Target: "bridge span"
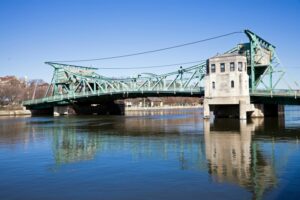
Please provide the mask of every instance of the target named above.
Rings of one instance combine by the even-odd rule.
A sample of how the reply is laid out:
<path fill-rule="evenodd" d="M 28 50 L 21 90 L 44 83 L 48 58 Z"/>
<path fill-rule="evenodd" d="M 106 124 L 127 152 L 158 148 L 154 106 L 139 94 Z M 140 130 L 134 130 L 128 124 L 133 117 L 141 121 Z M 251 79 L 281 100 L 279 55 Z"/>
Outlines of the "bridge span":
<path fill-rule="evenodd" d="M 34 112 L 49 112 L 59 114 L 66 114 L 68 106 L 74 108 L 77 113 L 108 113 L 121 113 L 121 109 L 120 104 L 116 104 L 116 100 L 129 98 L 142 97 L 167 96 L 204 97 L 204 117 L 210 117 L 210 112 L 214 112 L 215 116 L 224 116 L 239 117 L 244 120 L 247 116 L 264 116 L 268 109 L 274 110 L 277 114 L 283 108 L 277 109 L 282 105 L 299 105 L 300 92 L 290 88 L 281 90 L 277 89 L 280 82 L 285 74 L 275 50 L 275 46 L 268 42 L 249 30 L 243 31 L 249 40 L 248 42 L 240 44 L 226 52 L 194 65 L 184 68 L 179 66 L 175 71 L 163 74 L 146 73 L 142 73 L 136 76 L 125 78 L 106 77 L 101 75 L 96 72 L 97 68 L 54 62 L 45 62 L 54 69 L 53 77 L 44 98 L 25 101 L 22 104 Z M 238 106 L 238 110 L 232 109 Z"/>

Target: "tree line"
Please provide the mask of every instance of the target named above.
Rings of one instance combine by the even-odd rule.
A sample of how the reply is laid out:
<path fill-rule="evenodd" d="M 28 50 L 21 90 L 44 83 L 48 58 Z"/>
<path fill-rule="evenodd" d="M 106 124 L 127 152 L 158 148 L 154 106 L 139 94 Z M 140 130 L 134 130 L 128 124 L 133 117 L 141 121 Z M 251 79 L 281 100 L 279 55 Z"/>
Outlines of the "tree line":
<path fill-rule="evenodd" d="M 49 85 L 49 84 L 42 80 L 38 79 L 26 81 L 25 79 L 20 79 L 14 76 L 8 76 L 4 77 L 0 77 L 0 106 L 21 105 L 22 101 L 27 100 L 44 97 L 44 96 Z"/>

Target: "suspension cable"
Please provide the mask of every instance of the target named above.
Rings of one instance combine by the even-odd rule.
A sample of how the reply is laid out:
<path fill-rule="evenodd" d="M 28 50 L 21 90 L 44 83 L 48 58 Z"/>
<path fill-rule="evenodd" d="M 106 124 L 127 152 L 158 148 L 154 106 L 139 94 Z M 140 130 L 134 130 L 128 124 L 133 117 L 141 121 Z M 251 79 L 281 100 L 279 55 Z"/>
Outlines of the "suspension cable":
<path fill-rule="evenodd" d="M 225 34 L 212 37 L 196 41 L 180 44 L 168 47 L 152 50 L 134 53 L 121 55 L 107 57 L 88 59 L 71 60 L 53 61 L 48 61 L 51 62 L 85 62 L 92 61 L 107 60 L 121 58 L 134 56 L 152 53 L 168 50 L 182 47 L 196 44 L 204 42 L 221 38 L 236 34 L 245 33 L 242 31 L 236 31 L 228 33 Z"/>
<path fill-rule="evenodd" d="M 180 65 L 191 64 L 204 62 L 206 60 L 201 60 L 197 61 L 185 62 L 177 63 L 162 65 L 149 66 L 133 67 L 122 67 L 124 68 L 118 67 L 110 67 L 112 68 L 106 67 L 102 68 L 100 67 L 97 69 L 107 69 L 111 70 L 118 69 L 140 69 L 155 68 L 160 68 L 173 66 Z"/>

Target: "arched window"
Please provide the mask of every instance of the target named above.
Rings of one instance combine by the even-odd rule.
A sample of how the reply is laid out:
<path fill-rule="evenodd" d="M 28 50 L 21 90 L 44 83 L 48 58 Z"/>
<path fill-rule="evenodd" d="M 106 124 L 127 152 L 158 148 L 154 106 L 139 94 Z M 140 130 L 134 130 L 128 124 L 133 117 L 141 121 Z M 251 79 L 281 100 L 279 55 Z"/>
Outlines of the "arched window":
<path fill-rule="evenodd" d="M 234 88 L 234 81 L 232 79 L 231 84 L 231 88 Z"/>
<path fill-rule="evenodd" d="M 215 82 L 212 82 L 212 88 L 215 89 Z"/>

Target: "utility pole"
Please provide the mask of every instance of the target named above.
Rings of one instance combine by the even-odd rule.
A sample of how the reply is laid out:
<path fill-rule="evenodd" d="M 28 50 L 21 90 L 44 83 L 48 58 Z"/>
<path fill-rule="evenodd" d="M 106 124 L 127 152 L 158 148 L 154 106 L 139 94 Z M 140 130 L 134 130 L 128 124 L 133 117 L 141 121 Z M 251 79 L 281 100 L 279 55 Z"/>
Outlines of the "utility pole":
<path fill-rule="evenodd" d="M 35 81 L 35 85 L 32 97 L 32 100 L 34 100 L 37 86 L 37 81 Z"/>

